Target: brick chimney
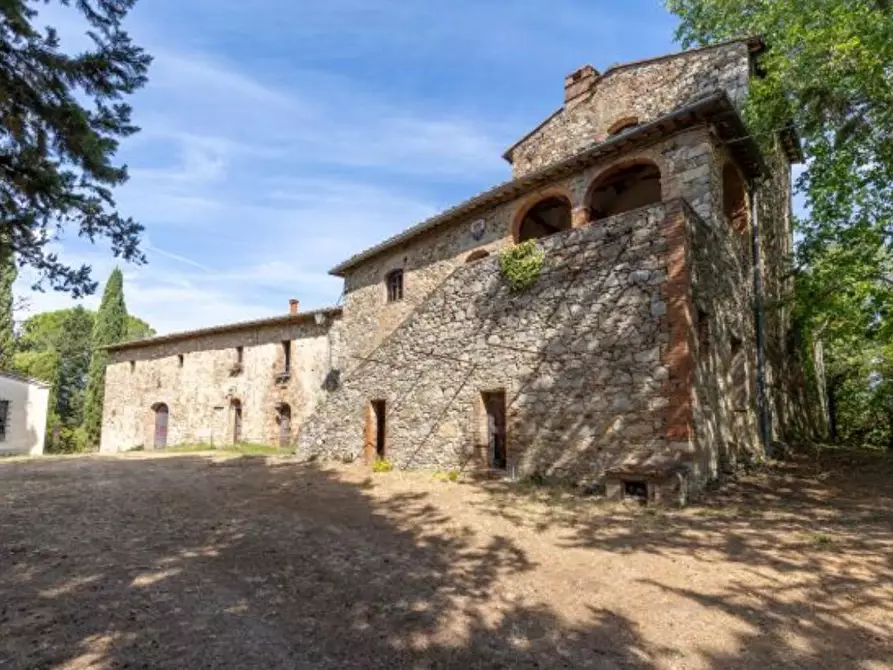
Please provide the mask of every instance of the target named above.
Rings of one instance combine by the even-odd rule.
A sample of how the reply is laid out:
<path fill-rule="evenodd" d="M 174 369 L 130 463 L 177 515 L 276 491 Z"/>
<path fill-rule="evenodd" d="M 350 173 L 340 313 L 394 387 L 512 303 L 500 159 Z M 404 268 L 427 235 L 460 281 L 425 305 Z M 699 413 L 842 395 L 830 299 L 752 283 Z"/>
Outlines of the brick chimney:
<path fill-rule="evenodd" d="M 586 65 L 567 76 L 564 83 L 565 93 L 565 104 L 571 103 L 592 90 L 600 75 L 598 71 L 591 65 Z"/>
<path fill-rule="evenodd" d="M 299 301 L 293 298 L 289 300 L 289 313 L 293 315 L 299 313 Z"/>

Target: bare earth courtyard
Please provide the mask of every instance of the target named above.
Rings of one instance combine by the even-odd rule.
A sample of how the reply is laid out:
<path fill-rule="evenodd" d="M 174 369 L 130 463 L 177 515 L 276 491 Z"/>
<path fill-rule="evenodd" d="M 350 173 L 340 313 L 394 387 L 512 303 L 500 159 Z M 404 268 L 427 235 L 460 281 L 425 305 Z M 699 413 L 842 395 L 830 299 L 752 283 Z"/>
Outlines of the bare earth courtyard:
<path fill-rule="evenodd" d="M 358 466 L 323 467 L 279 458 L 137 455 L 0 462 L 0 668 L 428 668 L 550 668 L 573 667 L 614 668 L 893 668 L 893 459 L 806 457 L 727 483 L 700 504 L 678 512 L 611 505 L 549 489 L 497 483 L 456 483 L 424 473 L 372 474 Z"/>

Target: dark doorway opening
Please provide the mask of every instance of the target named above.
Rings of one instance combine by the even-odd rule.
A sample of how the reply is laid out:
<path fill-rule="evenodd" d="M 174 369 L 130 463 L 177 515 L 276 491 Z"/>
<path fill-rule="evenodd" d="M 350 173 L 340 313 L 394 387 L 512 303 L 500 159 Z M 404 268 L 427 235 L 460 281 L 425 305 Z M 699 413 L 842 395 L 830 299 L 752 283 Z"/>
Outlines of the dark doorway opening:
<path fill-rule="evenodd" d="M 506 400 L 504 391 L 492 391 L 482 393 L 483 402 L 487 417 L 487 441 L 490 466 L 494 469 L 503 470 L 507 468 L 506 423 Z"/>
<path fill-rule="evenodd" d="M 647 483 L 643 481 L 624 481 L 624 498 L 631 499 L 643 503 L 647 502 L 648 496 L 648 490 Z"/>
<path fill-rule="evenodd" d="M 371 404 L 375 422 L 375 454 L 377 459 L 384 459 L 386 451 L 386 401 L 382 400 L 374 400 Z"/>
<path fill-rule="evenodd" d="M 164 449 L 166 446 L 168 430 L 169 416 L 169 407 L 165 404 L 161 403 L 154 407 L 155 415 L 154 444 L 154 449 Z"/>
<path fill-rule="evenodd" d="M 291 407 L 287 404 L 284 403 L 278 407 L 278 414 L 277 418 L 279 426 L 279 446 L 283 448 L 289 447 L 291 442 Z"/>
<path fill-rule="evenodd" d="M 241 402 L 237 400 L 233 400 L 231 404 L 233 411 L 233 444 L 239 444 L 242 440 L 242 407 Z"/>

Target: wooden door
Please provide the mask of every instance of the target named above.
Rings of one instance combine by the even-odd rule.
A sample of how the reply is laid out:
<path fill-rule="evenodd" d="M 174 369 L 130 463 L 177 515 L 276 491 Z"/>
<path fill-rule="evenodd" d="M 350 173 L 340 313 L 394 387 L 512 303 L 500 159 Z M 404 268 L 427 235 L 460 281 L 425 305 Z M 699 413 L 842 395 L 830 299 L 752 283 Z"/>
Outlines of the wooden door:
<path fill-rule="evenodd" d="M 291 437 L 291 410 L 289 405 L 282 405 L 279 409 L 279 447 L 290 447 Z"/>
<path fill-rule="evenodd" d="M 161 449 L 166 447 L 169 417 L 169 408 L 164 404 L 156 406 L 155 413 L 154 448 Z"/>
<path fill-rule="evenodd" d="M 233 408 L 233 444 L 239 444 L 242 440 L 242 407 L 240 402 L 234 402 L 232 406 Z"/>
<path fill-rule="evenodd" d="M 490 466 L 495 469 L 507 469 L 506 420 L 506 409 L 505 392 L 498 391 L 483 393 L 483 400 L 487 415 L 487 440 Z"/>
<path fill-rule="evenodd" d="M 377 458 L 384 459 L 386 452 L 386 402 L 383 400 L 377 400 L 372 402 L 373 411 L 375 419 L 375 453 Z"/>

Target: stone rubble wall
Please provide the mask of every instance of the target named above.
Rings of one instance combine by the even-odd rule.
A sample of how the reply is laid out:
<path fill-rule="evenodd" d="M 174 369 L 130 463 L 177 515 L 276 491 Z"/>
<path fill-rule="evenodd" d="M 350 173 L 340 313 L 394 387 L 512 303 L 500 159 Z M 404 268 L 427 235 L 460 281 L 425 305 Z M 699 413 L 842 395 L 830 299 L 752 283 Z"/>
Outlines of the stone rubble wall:
<path fill-rule="evenodd" d="M 572 101 L 512 151 L 513 172 L 516 178 L 565 159 L 605 139 L 615 122 L 633 116 L 641 123 L 646 123 L 718 90 L 725 90 L 735 105 L 740 108 L 746 96 L 750 69 L 750 56 L 746 43 L 733 43 L 712 48 L 679 54 L 655 61 L 627 67 L 608 73 L 595 84 L 594 90 Z"/>
<path fill-rule="evenodd" d="M 317 325 L 311 322 L 259 327 L 255 329 L 220 333 L 111 352 L 107 371 L 101 449 L 106 454 L 141 446 L 150 450 L 154 443 L 154 406 L 161 402 L 169 407 L 168 445 L 199 443 L 228 444 L 233 442 L 234 420 L 231 401 L 238 398 L 242 405 L 242 442 L 279 444 L 278 406 L 286 402 L 292 410 L 291 430 L 293 442 L 303 421 L 315 408 L 330 369 L 330 340 L 338 325 Z M 286 339 L 292 341 L 291 364 L 292 374 L 287 381 L 277 383 L 276 374 L 284 369 L 283 343 Z M 243 346 L 243 371 L 238 374 L 231 374 L 238 346 Z M 178 357 L 181 353 L 184 358 L 180 368 Z"/>
<path fill-rule="evenodd" d="M 644 161 L 654 162 L 662 171 L 662 200 L 684 198 L 704 218 L 712 217 L 715 204 L 715 195 L 711 190 L 711 145 L 707 129 L 701 128 L 683 133 L 616 160 L 597 163 L 569 177 L 555 181 L 521 197 L 412 239 L 402 246 L 371 258 L 350 271 L 345 277 L 344 310 L 341 343 L 336 352 L 336 367 L 347 373 L 379 345 L 423 304 L 429 295 L 453 272 L 464 265 L 470 254 L 483 251 L 493 254 L 513 243 L 512 228 L 523 211 L 550 194 L 563 194 L 576 212 L 586 208 L 590 186 L 599 176 L 621 164 Z M 404 271 L 404 300 L 392 303 L 387 303 L 385 281 L 388 273 L 398 268 Z M 484 220 L 483 234 L 478 240 L 473 236 L 471 224 L 477 220 Z"/>
<path fill-rule="evenodd" d="M 298 455 L 351 458 L 363 455 L 370 400 L 387 401 L 387 456 L 399 467 L 438 468 L 481 467 L 488 461 L 482 391 L 505 389 L 507 399 L 509 468 L 520 475 L 534 473 L 581 482 L 599 479 L 606 468 L 633 462 L 673 462 L 685 458 L 690 444 L 669 441 L 666 355 L 669 331 L 664 293 L 669 252 L 662 230 L 667 204 L 658 204 L 540 240 L 545 256 L 543 272 L 535 286 L 522 293 L 512 293 L 502 277 L 495 256 L 458 268 L 390 335 L 354 368 L 303 428 L 298 445 Z"/>

